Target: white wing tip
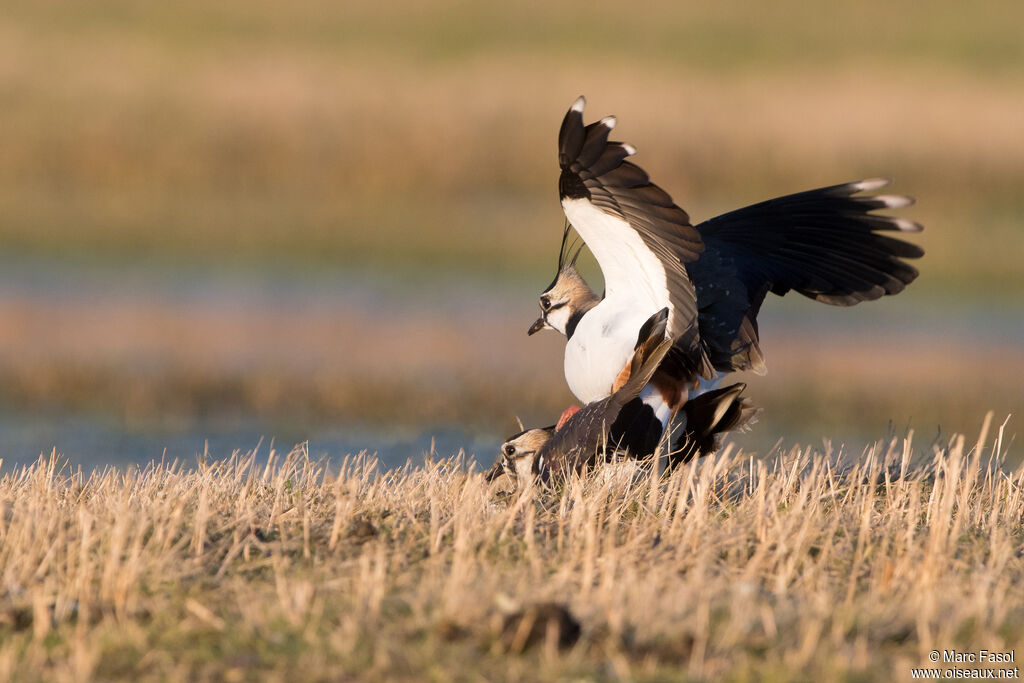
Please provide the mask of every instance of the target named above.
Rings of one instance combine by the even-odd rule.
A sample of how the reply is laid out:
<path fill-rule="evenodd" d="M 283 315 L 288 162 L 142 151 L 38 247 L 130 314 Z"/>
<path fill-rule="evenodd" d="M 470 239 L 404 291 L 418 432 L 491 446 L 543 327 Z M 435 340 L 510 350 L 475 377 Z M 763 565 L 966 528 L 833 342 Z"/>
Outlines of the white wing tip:
<path fill-rule="evenodd" d="M 613 129 L 617 123 L 617 120 L 615 116 L 608 116 L 601 119 L 599 123 L 609 129 Z"/>
<path fill-rule="evenodd" d="M 899 195 L 879 195 L 872 198 L 876 201 L 880 201 L 884 204 L 884 208 L 891 209 L 905 208 L 914 204 L 915 200 L 911 197 Z"/>
<path fill-rule="evenodd" d="M 923 226 L 917 222 L 902 218 L 890 218 L 891 222 L 895 225 L 900 232 L 914 233 L 923 231 Z"/>
<path fill-rule="evenodd" d="M 872 178 L 863 180 L 854 184 L 855 192 L 868 192 L 877 190 L 887 186 L 893 182 L 891 178 L 880 178 Z"/>
<path fill-rule="evenodd" d="M 586 104 L 585 96 L 581 95 L 575 101 L 571 107 L 571 110 L 580 113 L 582 113 Z"/>
<path fill-rule="evenodd" d="M 628 156 L 635 155 L 637 151 L 635 147 L 627 143 L 621 143 L 622 147 Z"/>

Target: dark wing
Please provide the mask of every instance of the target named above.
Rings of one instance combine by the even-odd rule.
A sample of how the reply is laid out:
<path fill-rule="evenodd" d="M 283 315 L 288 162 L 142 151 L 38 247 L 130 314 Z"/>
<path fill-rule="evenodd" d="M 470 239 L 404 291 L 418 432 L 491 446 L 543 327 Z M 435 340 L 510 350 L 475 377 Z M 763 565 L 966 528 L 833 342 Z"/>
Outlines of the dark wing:
<path fill-rule="evenodd" d="M 582 116 L 585 100 L 581 96 L 566 114 L 559 133 L 560 197 L 566 214 L 597 259 L 605 278 L 607 291 L 630 289 L 643 294 L 651 292 L 671 305 L 668 334 L 676 341 L 665 362 L 672 374 L 712 376 L 714 372 L 700 339 L 697 323 L 697 296 L 686 265 L 699 257 L 704 248 L 700 235 L 690 223 L 687 213 L 675 204 L 667 193 L 652 183 L 641 168 L 625 159 L 636 151 L 629 144 L 607 140 L 615 121 L 612 116 L 584 127 Z M 638 236 L 650 254 L 640 254 L 629 246 Z"/>
<path fill-rule="evenodd" d="M 898 293 L 919 275 L 917 270 L 902 259 L 921 257 L 924 251 L 916 245 L 888 236 L 884 232 L 921 232 L 920 224 L 903 218 L 875 215 L 874 210 L 905 207 L 913 203 L 910 198 L 892 195 L 859 195 L 889 185 L 889 180 L 872 179 L 811 190 L 758 203 L 705 221 L 696 227 L 706 246 L 704 254 L 686 266 L 695 285 L 700 313 L 700 334 L 717 369 L 724 371 L 751 369 L 763 372 L 763 361 L 758 344 L 756 315 L 768 291 L 781 296 L 791 290 L 831 305 L 849 305 Z"/>

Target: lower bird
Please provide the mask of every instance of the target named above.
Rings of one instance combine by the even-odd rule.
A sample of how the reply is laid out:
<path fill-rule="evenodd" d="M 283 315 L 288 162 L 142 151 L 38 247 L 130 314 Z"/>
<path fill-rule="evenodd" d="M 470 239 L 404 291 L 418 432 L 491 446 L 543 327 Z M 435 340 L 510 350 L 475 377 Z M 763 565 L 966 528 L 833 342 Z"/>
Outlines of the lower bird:
<path fill-rule="evenodd" d="M 630 363 L 630 378 L 610 396 L 591 403 L 574 413 L 558 426 L 528 429 L 509 437 L 502 445 L 498 459 L 486 476 L 490 481 L 505 473 L 521 486 L 535 479 L 561 478 L 593 465 L 600 456 L 611 457 L 624 450 L 627 455 L 632 455 L 622 441 L 613 441 L 616 434 L 627 434 L 629 429 L 621 423 L 631 418 L 624 409 L 632 403 L 649 381 L 671 346 L 671 339 L 666 336 L 667 311 L 663 310 L 653 316 L 641 327 Z M 687 418 L 687 427 L 670 449 L 669 458 L 681 461 L 705 455 L 717 449 L 722 434 L 745 425 L 752 420 L 756 410 L 748 400 L 740 396 L 746 385 L 738 384 L 709 392 L 689 402 L 684 408 Z"/>

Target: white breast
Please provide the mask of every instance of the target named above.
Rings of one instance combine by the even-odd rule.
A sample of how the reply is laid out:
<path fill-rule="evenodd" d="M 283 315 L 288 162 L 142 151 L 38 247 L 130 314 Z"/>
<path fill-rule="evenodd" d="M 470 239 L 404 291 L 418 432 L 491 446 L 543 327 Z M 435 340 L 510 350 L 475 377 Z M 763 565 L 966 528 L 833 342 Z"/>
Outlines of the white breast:
<path fill-rule="evenodd" d="M 567 382 L 574 395 L 585 403 L 605 398 L 610 394 L 614 381 L 632 356 L 640 328 L 650 316 L 665 307 L 669 307 L 669 326 L 673 315 L 670 304 L 664 266 L 643 241 L 639 233 L 624 220 L 604 212 L 585 199 L 562 199 L 562 205 L 567 217 L 595 256 L 601 268 L 605 280 L 606 298 L 583 317 L 567 345 L 564 365 Z"/>
<path fill-rule="evenodd" d="M 632 356 L 640 328 L 647 319 L 660 308 L 655 308 L 651 305 L 641 306 L 620 297 L 607 297 L 583 317 L 566 346 L 564 366 L 567 383 L 574 395 L 584 404 L 603 399 L 609 395 L 616 378 Z"/>

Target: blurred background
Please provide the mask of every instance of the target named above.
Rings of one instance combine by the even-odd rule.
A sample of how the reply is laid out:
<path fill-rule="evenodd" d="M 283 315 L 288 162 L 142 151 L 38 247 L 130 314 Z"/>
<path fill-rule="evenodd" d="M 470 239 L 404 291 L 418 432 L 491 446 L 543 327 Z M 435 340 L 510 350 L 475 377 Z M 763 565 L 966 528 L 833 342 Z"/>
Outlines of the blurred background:
<path fill-rule="evenodd" d="M 562 340 L 552 332 L 526 338 L 540 292 L 552 278 L 563 218 L 557 199 L 556 136 L 562 115 L 579 93 L 588 96 L 587 120 L 618 114 L 616 136 L 638 147 L 637 161 L 698 221 L 775 195 L 879 175 L 896 177 L 892 191 L 917 196 L 919 204 L 900 213 L 925 224 L 920 278 L 900 296 L 850 309 L 831 308 L 794 295 L 766 302 L 760 322 L 769 375 L 749 378 L 749 393 L 765 410 L 758 425 L 736 444 L 762 454 L 777 442 L 861 446 L 910 427 L 927 442 L 939 433 L 976 433 L 985 411 L 994 410 L 997 424 L 1023 407 L 1024 345 L 1024 3 L 994 0 L 969 8 L 958 0 L 866 2 L 822 5 L 793 0 L 769 3 L 561 3 L 237 1 L 181 2 L 9 0 L 0 16 L 0 455 L 8 466 L 55 450 L 86 466 L 212 453 L 309 441 L 310 453 L 336 457 L 368 448 L 394 463 L 432 448 L 444 456 L 463 448 L 488 464 L 518 415 L 528 424 L 549 424 L 572 399 L 561 372 Z M 591 260 L 584 271 L 599 290 L 600 274 Z"/>

